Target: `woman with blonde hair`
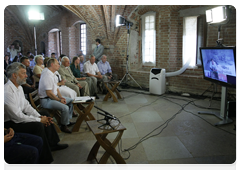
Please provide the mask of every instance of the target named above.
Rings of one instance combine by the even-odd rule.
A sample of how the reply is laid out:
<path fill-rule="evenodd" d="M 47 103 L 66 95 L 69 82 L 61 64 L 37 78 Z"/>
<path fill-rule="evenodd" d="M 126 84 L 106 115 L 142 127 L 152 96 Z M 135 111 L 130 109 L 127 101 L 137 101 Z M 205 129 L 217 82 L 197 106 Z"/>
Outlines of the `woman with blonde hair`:
<path fill-rule="evenodd" d="M 42 70 L 44 69 L 43 61 L 43 57 L 42 55 L 38 55 L 36 56 L 35 57 L 35 61 L 36 65 L 34 66 L 33 71 L 34 77 L 33 75 L 37 88 L 38 86 L 40 77 L 41 77 Z"/>

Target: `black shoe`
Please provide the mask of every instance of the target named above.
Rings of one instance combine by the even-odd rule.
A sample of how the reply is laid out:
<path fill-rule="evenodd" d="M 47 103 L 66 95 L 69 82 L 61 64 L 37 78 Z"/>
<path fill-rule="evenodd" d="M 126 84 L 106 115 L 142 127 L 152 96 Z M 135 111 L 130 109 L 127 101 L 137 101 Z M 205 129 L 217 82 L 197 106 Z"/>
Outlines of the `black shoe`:
<path fill-rule="evenodd" d="M 60 143 L 56 144 L 55 146 L 51 147 L 51 151 L 55 151 L 64 149 L 68 147 L 68 144 L 58 144 Z"/>
<path fill-rule="evenodd" d="M 68 133 L 72 133 L 68 128 L 66 125 L 62 125 L 60 129 L 61 129 L 62 132 Z"/>
<path fill-rule="evenodd" d="M 45 166 L 38 167 L 38 170 L 62 170 L 62 167 L 58 165 L 53 164 L 49 164 Z"/>
<path fill-rule="evenodd" d="M 101 94 L 107 94 L 107 90 L 103 90 L 103 93 Z"/>
<path fill-rule="evenodd" d="M 99 99 L 99 96 L 95 93 L 94 95 L 96 99 Z"/>
<path fill-rule="evenodd" d="M 66 126 L 69 127 L 73 125 L 77 123 L 75 122 L 71 122 Z"/>
<path fill-rule="evenodd" d="M 117 87 L 116 90 L 117 88 L 118 92 L 121 92 L 121 89 L 120 91 Z"/>
<path fill-rule="evenodd" d="M 78 114 L 73 112 L 72 118 L 73 117 L 78 117 Z"/>

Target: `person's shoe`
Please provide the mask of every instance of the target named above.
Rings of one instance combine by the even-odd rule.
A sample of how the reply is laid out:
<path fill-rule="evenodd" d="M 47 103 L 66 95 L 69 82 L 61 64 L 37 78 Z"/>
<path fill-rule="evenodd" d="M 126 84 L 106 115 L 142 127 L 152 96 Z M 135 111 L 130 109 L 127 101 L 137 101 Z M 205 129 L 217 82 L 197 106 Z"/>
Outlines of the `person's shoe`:
<path fill-rule="evenodd" d="M 62 125 L 61 127 L 61 131 L 67 133 L 72 133 L 68 128 L 66 125 Z"/>
<path fill-rule="evenodd" d="M 99 96 L 95 93 L 94 95 L 96 99 L 99 99 Z"/>
<path fill-rule="evenodd" d="M 68 147 L 68 144 L 58 144 L 60 143 L 56 144 L 55 146 L 51 147 L 51 151 L 55 151 L 64 149 Z"/>
<path fill-rule="evenodd" d="M 77 123 L 75 122 L 71 122 L 66 126 L 69 127 L 73 125 Z"/>
<path fill-rule="evenodd" d="M 38 167 L 38 170 L 62 170 L 62 167 L 58 165 L 53 164 L 49 164 L 44 166 Z"/>
<path fill-rule="evenodd" d="M 78 114 L 73 111 L 73 113 L 72 117 L 78 117 Z"/>
<path fill-rule="evenodd" d="M 122 91 L 118 88 L 115 88 L 119 91 L 117 92 L 121 92 Z"/>
<path fill-rule="evenodd" d="M 103 93 L 101 94 L 107 94 L 107 90 L 103 90 Z"/>

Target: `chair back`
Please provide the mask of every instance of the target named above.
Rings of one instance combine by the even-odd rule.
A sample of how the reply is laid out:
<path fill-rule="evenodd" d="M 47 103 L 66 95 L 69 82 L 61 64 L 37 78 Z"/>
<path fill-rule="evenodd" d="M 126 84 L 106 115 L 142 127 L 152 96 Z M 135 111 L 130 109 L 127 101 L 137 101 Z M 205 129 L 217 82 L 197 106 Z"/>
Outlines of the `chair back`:
<path fill-rule="evenodd" d="M 42 110 L 41 109 L 40 99 L 38 93 L 38 89 L 36 90 L 31 93 L 29 93 L 30 102 L 33 108 L 37 110 L 38 111 Z"/>

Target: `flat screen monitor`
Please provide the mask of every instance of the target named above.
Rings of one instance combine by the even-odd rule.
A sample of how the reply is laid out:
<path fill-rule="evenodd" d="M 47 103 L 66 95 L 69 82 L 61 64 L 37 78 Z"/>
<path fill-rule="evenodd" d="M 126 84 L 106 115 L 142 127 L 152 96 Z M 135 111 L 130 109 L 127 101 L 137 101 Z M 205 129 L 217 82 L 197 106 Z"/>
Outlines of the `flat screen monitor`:
<path fill-rule="evenodd" d="M 203 73 L 204 79 L 226 87 L 231 87 L 236 88 L 236 47 L 200 47 L 200 53 L 203 69 Z"/>

